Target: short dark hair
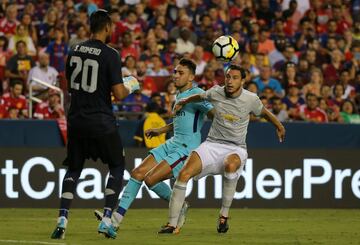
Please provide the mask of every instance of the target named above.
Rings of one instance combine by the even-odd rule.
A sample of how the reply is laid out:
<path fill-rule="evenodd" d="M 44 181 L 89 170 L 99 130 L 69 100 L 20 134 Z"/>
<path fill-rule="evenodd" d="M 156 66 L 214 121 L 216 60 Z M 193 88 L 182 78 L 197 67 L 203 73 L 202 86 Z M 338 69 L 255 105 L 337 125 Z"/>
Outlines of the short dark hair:
<path fill-rule="evenodd" d="M 191 60 L 190 59 L 182 58 L 179 62 L 180 65 L 185 66 L 189 69 L 191 73 L 195 75 L 196 68 L 196 64 Z"/>
<path fill-rule="evenodd" d="M 17 85 L 20 85 L 24 87 L 24 82 L 22 80 L 18 79 L 13 79 L 15 80 L 11 80 L 9 85 L 10 85 L 11 88 L 13 88 Z"/>
<path fill-rule="evenodd" d="M 317 99 L 317 97 L 314 93 L 308 92 L 310 93 L 307 93 L 305 97 L 306 99 L 306 100 L 310 97 L 316 97 Z"/>
<path fill-rule="evenodd" d="M 107 11 L 102 9 L 100 9 L 91 14 L 90 19 L 90 29 L 91 33 L 97 33 L 103 30 L 107 25 L 111 25 L 112 22 L 110 17 Z"/>
<path fill-rule="evenodd" d="M 240 71 L 241 77 L 241 79 L 245 79 L 246 77 L 246 69 L 245 69 L 240 66 L 235 64 L 231 64 L 227 69 L 226 71 L 231 70 L 236 70 Z"/>
<path fill-rule="evenodd" d="M 17 49 L 18 45 L 22 43 L 23 44 L 26 46 L 27 46 L 26 42 L 24 40 L 20 40 L 16 42 L 16 47 Z"/>

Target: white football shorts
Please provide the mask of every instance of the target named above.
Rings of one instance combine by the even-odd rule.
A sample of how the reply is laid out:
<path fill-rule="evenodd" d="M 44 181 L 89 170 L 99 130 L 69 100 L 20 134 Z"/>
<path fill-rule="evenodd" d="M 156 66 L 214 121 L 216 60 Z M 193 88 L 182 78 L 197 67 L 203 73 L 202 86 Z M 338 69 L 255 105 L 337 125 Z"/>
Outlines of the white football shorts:
<path fill-rule="evenodd" d="M 238 146 L 234 145 L 230 145 L 217 143 L 213 142 L 205 141 L 199 147 L 194 150 L 199 156 L 202 162 L 202 169 L 201 173 L 194 177 L 195 181 L 205 176 L 210 175 L 224 174 L 224 161 L 227 156 L 233 154 L 237 154 L 241 160 L 241 165 L 237 172 L 237 178 L 239 178 L 241 173 L 242 172 L 248 156 L 247 150 Z"/>

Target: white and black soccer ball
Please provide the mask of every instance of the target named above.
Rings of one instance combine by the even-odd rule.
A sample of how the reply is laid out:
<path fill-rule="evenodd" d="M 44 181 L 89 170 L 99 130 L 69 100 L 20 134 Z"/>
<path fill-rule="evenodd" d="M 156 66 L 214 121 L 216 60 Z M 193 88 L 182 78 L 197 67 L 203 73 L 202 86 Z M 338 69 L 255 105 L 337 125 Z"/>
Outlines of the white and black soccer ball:
<path fill-rule="evenodd" d="M 214 41 L 212 47 L 212 51 L 216 59 L 227 62 L 233 61 L 232 60 L 238 55 L 239 51 L 239 45 L 237 41 L 232 37 L 228 35 L 227 36 L 223 35 L 225 36 L 221 36 Z"/>

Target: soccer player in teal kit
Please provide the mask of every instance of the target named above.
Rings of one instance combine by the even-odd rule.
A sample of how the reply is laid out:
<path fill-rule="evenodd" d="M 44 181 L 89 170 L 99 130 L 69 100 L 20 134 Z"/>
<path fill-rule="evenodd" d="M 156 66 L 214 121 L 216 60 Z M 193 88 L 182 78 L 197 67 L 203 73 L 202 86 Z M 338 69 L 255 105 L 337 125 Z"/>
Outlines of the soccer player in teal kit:
<path fill-rule="evenodd" d="M 143 160 L 142 164 L 132 170 L 130 178 L 121 198 L 117 211 L 112 214 L 112 222 L 115 227 L 118 227 L 131 204 L 134 200 L 143 182 L 162 199 L 169 201 L 171 194 L 171 190 L 169 186 L 161 181 L 171 178 L 176 178 L 190 152 L 201 144 L 201 129 L 203 124 L 203 120 L 205 115 L 212 117 L 213 107 L 209 102 L 204 101 L 202 102 L 189 104 L 184 107 L 174 115 L 173 122 L 161 128 L 152 129 L 145 132 L 147 137 L 157 136 L 172 130 L 174 131 L 174 136 L 158 147 L 149 151 L 149 155 Z M 195 94 L 203 93 L 204 91 L 192 85 L 195 75 L 196 65 L 190 60 L 186 59 L 182 59 L 174 70 L 173 76 L 173 80 L 179 92 L 176 98 L 176 101 Z M 186 212 L 188 206 L 185 201 L 177 225 L 178 231 L 184 223 Z M 95 211 L 96 217 L 101 216 L 100 211 Z"/>

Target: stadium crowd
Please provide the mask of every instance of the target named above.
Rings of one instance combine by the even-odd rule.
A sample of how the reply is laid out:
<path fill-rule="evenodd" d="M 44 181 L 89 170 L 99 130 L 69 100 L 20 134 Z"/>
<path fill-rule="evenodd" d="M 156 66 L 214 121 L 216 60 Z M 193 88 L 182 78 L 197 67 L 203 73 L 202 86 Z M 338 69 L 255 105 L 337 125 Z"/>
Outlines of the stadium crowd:
<path fill-rule="evenodd" d="M 246 88 L 260 96 L 264 104 L 282 121 L 295 121 L 360 123 L 359 107 L 360 103 L 360 0 L 256 0 L 78 0 L 56 0 L 50 1 L 2 0 L 0 6 L 0 91 L 1 98 L 0 109 L 0 118 L 12 119 L 34 117 L 40 119 L 64 118 L 65 114 L 57 91 L 31 82 L 33 77 L 66 90 L 67 85 L 64 76 L 65 63 L 69 49 L 89 38 L 89 15 L 99 7 L 109 10 L 114 26 L 114 32 L 109 45 L 119 50 L 123 63 L 122 76 L 134 75 L 142 82 L 142 89 L 137 93 L 129 95 L 124 101 L 114 101 L 113 111 L 125 118 L 129 115 L 142 115 L 147 104 L 151 102 L 158 104 L 158 111 L 164 118 L 169 117 L 176 93 L 175 87 L 170 77 L 173 69 L 181 57 L 191 58 L 197 63 L 196 85 L 206 89 L 223 82 L 223 64 L 214 59 L 211 51 L 213 40 L 222 35 L 231 35 L 239 42 L 240 50 L 239 54 L 233 62 L 240 64 L 248 70 Z M 33 94 L 43 102 L 36 103 L 34 112 L 29 116 L 29 86 L 32 86 Z M 253 120 L 263 120 L 254 116 Z"/>

